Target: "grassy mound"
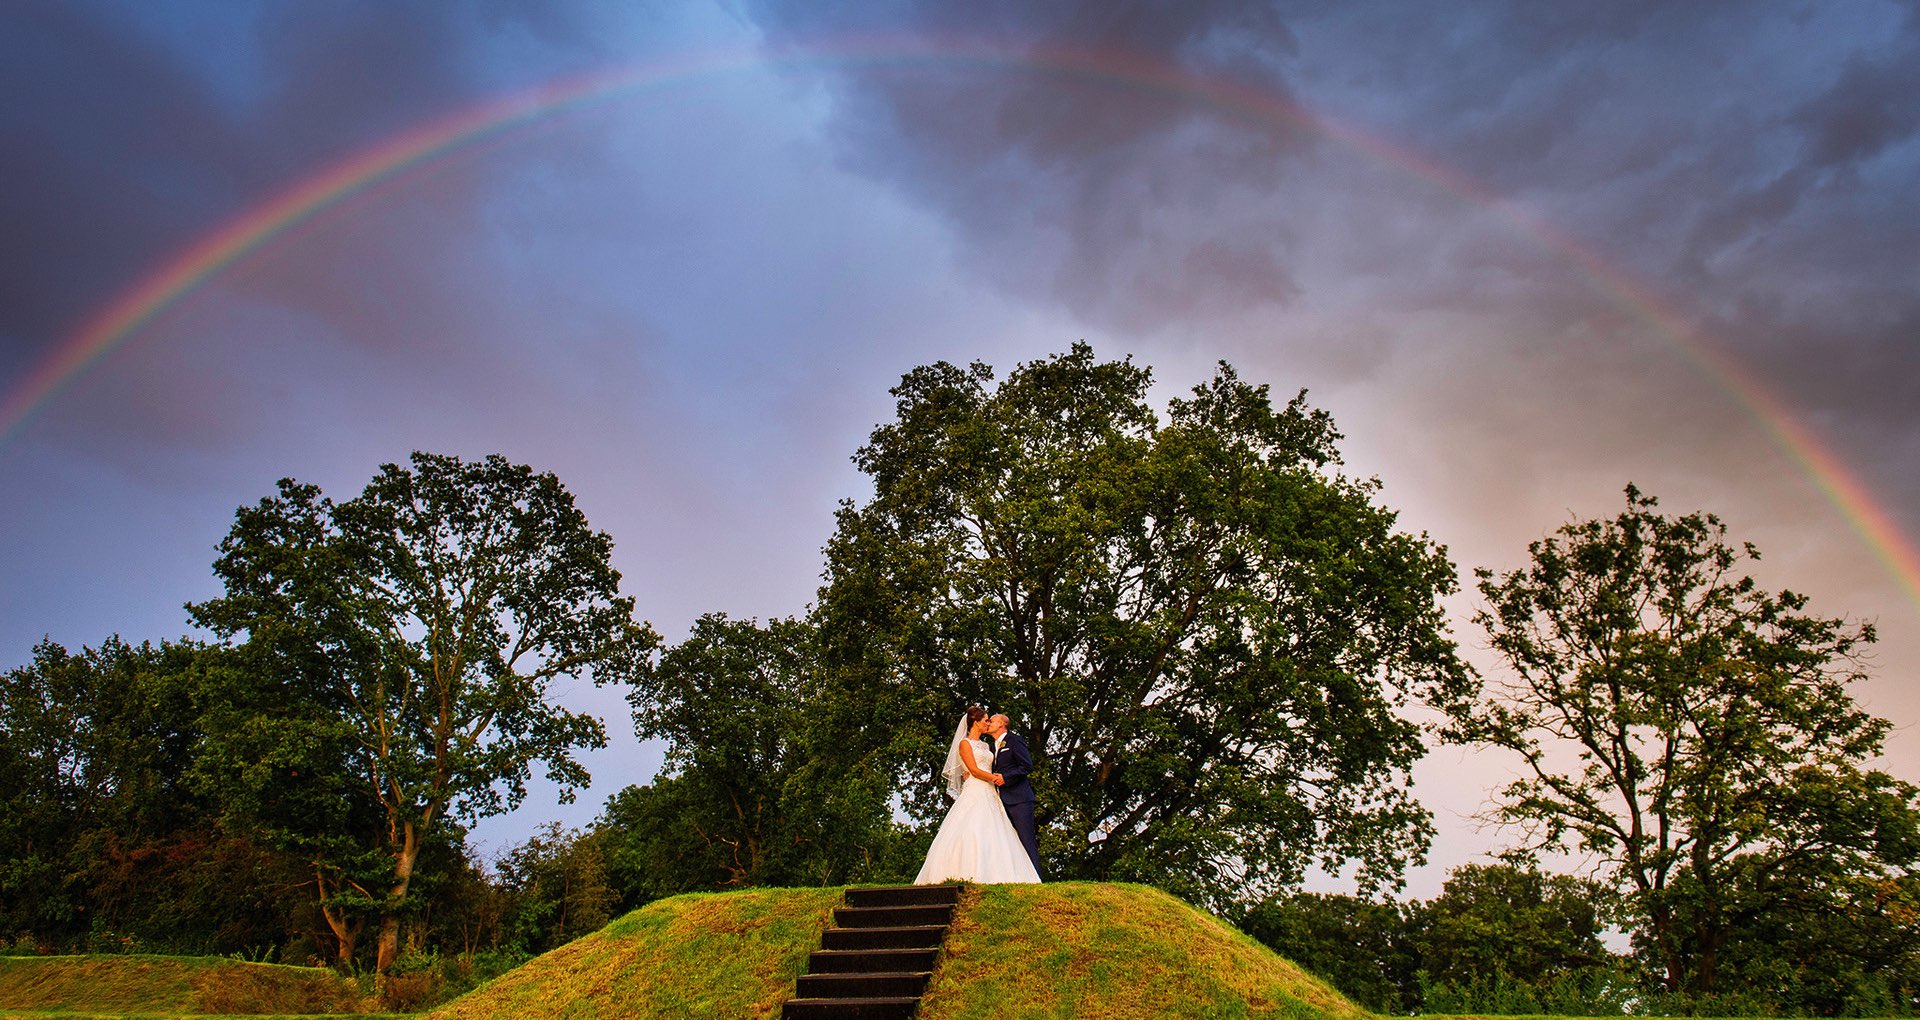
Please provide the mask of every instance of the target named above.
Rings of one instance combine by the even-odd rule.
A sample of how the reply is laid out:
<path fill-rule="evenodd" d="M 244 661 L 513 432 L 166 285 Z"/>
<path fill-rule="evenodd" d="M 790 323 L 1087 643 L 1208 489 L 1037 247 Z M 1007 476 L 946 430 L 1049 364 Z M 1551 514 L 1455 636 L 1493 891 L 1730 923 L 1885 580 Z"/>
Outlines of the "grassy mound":
<path fill-rule="evenodd" d="M 946 944 L 946 954 L 923 1001 L 920 1016 L 928 1020 L 968 1020 L 1032 1018 L 1280 1018 L 1291 1020 L 1375 1020 L 1331 987 L 1229 925 L 1159 890 L 1139 885 L 1071 882 L 1039 885 L 994 885 L 968 889 Z"/>
<path fill-rule="evenodd" d="M 920 1015 L 926 1020 L 1045 1018 L 1286 1018 L 1290 1020 L 1376 1020 L 1328 986 L 1224 923 L 1160 891 L 1141 886 L 1099 883 L 1058 883 L 1036 886 L 989 886 L 968 888 Z M 687 895 L 659 901 L 529 963 L 431 1014 L 432 1020 L 637 1020 L 671 1017 L 775 1017 L 843 895 L 839 888 Z"/>
<path fill-rule="evenodd" d="M 829 888 L 684 895 L 652 903 L 591 934 L 535 959 L 430 1014 L 432 1020 L 641 1020 L 658 1017 L 777 1017 L 782 1002 L 791 995 L 808 953 L 817 947 L 844 890 Z"/>
<path fill-rule="evenodd" d="M 0 1015 L 35 1014 L 178 1017 L 212 1014 L 287 1015 L 340 1014 L 363 1012 L 366 1006 L 356 984 L 327 969 L 248 963 L 221 958 L 130 956 L 0 957 Z"/>

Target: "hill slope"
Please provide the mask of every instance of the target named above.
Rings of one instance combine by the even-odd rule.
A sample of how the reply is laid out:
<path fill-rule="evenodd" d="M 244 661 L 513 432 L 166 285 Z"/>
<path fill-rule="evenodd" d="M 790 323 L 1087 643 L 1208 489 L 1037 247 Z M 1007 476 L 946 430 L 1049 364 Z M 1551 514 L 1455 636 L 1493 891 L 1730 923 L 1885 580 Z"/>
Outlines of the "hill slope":
<path fill-rule="evenodd" d="M 948 938 L 946 955 L 922 1004 L 924 1020 L 983 1020 L 987 1018 L 1031 1018 L 1268 1017 L 1301 1020 L 1372 1020 L 1372 1015 L 1349 1002 L 1339 992 L 1231 926 L 1155 888 L 1117 883 L 1051 883 L 1039 886 L 995 885 L 970 890 Z"/>
<path fill-rule="evenodd" d="M 590 934 L 535 959 L 431 1013 L 433 1020 L 640 1020 L 657 1017 L 772 1017 L 793 992 L 795 979 L 843 896 L 841 888 L 819 889 L 765 889 L 716 894 L 687 894 L 651 903 Z"/>
<path fill-rule="evenodd" d="M 327 969 L 248 963 L 222 958 L 129 955 L 125 956 L 0 957 L 0 1012 L 38 1011 L 80 1014 L 178 1016 L 233 1013 L 342 1014 L 364 1009 L 356 984 Z"/>
<path fill-rule="evenodd" d="M 968 889 L 920 1015 L 925 1020 L 1048 1018 L 1285 1018 L 1289 1020 L 1372 1020 L 1330 987 L 1231 927 L 1166 894 L 1144 886 L 1098 883 L 1053 883 L 1037 886 L 987 886 Z M 529 963 L 433 1013 L 432 1020 L 639 1020 L 656 1017 L 774 1017 L 843 894 L 839 888 L 687 895 L 659 901 Z"/>

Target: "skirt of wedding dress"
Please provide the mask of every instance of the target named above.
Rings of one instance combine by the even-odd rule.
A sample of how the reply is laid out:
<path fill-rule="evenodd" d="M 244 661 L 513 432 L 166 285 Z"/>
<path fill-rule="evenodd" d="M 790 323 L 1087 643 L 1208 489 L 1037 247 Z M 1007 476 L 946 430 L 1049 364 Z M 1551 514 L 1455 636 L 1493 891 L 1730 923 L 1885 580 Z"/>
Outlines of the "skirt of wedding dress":
<path fill-rule="evenodd" d="M 978 883 L 1036 883 L 1041 881 L 1002 805 L 996 787 L 969 776 L 939 828 L 914 884 L 936 884 L 949 881 L 966 881 Z"/>

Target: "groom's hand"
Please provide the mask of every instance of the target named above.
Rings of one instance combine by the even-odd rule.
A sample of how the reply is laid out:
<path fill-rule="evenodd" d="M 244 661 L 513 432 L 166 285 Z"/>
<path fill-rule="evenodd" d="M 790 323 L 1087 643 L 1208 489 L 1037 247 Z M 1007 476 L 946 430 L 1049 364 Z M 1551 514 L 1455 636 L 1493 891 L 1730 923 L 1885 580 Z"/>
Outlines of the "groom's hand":
<path fill-rule="evenodd" d="M 1005 782 L 1005 777 L 996 773 L 991 776 L 994 785 L 999 786 L 1004 786 Z"/>

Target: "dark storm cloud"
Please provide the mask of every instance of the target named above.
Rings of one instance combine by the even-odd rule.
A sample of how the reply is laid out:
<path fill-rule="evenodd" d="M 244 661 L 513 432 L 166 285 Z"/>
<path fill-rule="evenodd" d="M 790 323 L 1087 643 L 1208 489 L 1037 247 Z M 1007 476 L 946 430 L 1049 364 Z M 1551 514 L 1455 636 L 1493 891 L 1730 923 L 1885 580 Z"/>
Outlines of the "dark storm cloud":
<path fill-rule="evenodd" d="M 1048 55 L 1067 51 L 1099 68 L 1142 64 L 1173 74 L 1228 81 L 1284 105 L 1290 92 L 1280 68 L 1297 43 L 1271 6 L 1234 0 L 1168 4 L 1084 2 L 1039 5 L 1015 2 L 957 5 L 928 1 L 899 4 L 758 4 L 757 15 L 776 43 L 908 35 L 937 54 L 944 44 L 990 44 L 1031 65 L 979 66 L 964 60 L 852 66 L 842 72 L 837 121 L 849 163 L 927 203 L 970 241 L 978 269 L 1016 293 L 1061 301 L 1079 315 L 1122 328 L 1152 328 L 1198 309 L 1284 303 L 1298 288 L 1279 255 L 1288 241 L 1288 225 L 1274 216 L 1240 217 L 1229 201 L 1237 194 L 1282 186 L 1288 165 L 1310 142 L 1298 128 L 1225 115 L 1216 107 L 1141 80 L 1066 72 L 1047 65 Z"/>
<path fill-rule="evenodd" d="M 310 174 L 410 125 L 453 112 L 504 86 L 486 78 L 499 70 L 478 57 L 508 39 L 566 55 L 523 70 L 530 85 L 600 53 L 587 22 L 553 6 L 528 14 L 503 5 L 344 3 L 257 6 L 173 4 L 139 13 L 117 5 L 49 1 L 6 4 L 0 15 L 0 161 L 0 392 L 6 392 L 101 307 L 217 225 L 301 181 Z M 221 42 L 246 52 L 223 57 L 253 67 L 242 90 L 218 73 L 188 13 L 216 20 L 228 31 Z M 163 14 L 141 22 L 131 13 Z"/>
<path fill-rule="evenodd" d="M 1685 318 L 1697 318 L 1792 407 L 1818 419 L 1833 441 L 1860 442 L 1861 470 L 1898 503 L 1917 495 L 1891 451 L 1911 449 L 1920 192 L 1912 187 L 1920 111 L 1920 52 L 1913 4 L 1783 5 L 1712 3 L 1187 4 L 1109 3 L 950 5 L 929 3 L 760 4 L 757 16 L 778 41 L 861 33 L 993 39 L 1016 53 L 1062 46 L 1127 52 L 1140 59 L 1246 84 L 1405 145 L 1552 225 Z M 1354 153 L 1172 98 L 1024 70 L 863 66 L 842 72 L 835 122 L 848 163 L 910 194 L 956 226 L 979 273 L 1013 293 L 1050 298 L 1084 320 L 1128 335 L 1168 327 L 1222 333 L 1220 325 L 1316 308 L 1305 344 L 1339 348 L 1347 372 L 1366 374 L 1436 337 L 1365 334 L 1375 313 L 1463 315 L 1482 349 L 1525 345 L 1544 386 L 1591 374 L 1568 366 L 1636 315 L 1542 242 L 1491 229 L 1475 202 L 1371 168 Z M 1481 357 L 1434 365 L 1429 386 L 1470 393 Z M 1648 388 L 1649 399 L 1689 401 L 1684 374 Z M 1699 404 L 1715 407 L 1710 380 L 1693 378 Z M 1712 444 L 1710 421 L 1682 426 Z"/>
<path fill-rule="evenodd" d="M 1920 6 L 1912 7 L 1906 31 L 1882 52 L 1852 56 L 1829 89 L 1795 109 L 1788 120 L 1806 134 L 1808 163 L 1823 168 L 1856 166 L 1915 136 L 1920 121 L 1920 53 Z"/>
<path fill-rule="evenodd" d="M 1839 182 L 1913 137 L 1920 116 L 1920 60 L 1913 18 L 1898 5 L 1619 4 L 1577 5 L 1487 3 L 1427 6 L 1399 32 L 1381 31 L 1379 8 L 1317 23 L 1315 36 L 1331 42 L 1357 74 L 1392 66 L 1390 84 L 1366 110 L 1385 134 L 1406 139 L 1507 197 L 1528 205 L 1642 277 L 1681 280 L 1711 294 L 1718 283 L 1713 266 L 1734 249 L 1747 249 L 1809 201 L 1830 202 L 1846 189 L 1852 202 L 1913 201 L 1870 175 Z"/>
<path fill-rule="evenodd" d="M 1651 279 L 1682 271 L 1704 284 L 1707 264 L 1793 212 L 1809 190 L 1834 186 L 1827 171 L 1872 160 L 1911 137 L 1920 119 L 1920 68 L 1912 20 L 1896 5 L 1799 8 L 1720 3 L 1567 5 L 1500 2 L 1429 4 L 1110 3 L 950 5 L 932 3 L 759 4 L 755 9 L 776 42 L 868 34 L 994 40 L 1012 52 L 1126 52 L 1136 59 L 1255 87 L 1279 99 L 1330 110 L 1439 159 L 1500 195 L 1528 204 Z M 1140 295 L 1219 290 L 1230 305 L 1284 300 L 1297 290 L 1297 206 L 1364 199 L 1303 178 L 1295 159 L 1309 142 L 1274 126 L 1221 116 L 1201 103 L 1033 70 L 864 65 L 843 72 L 837 122 L 849 161 L 942 211 L 1014 288 L 1034 279 L 1079 312 L 1147 326 L 1181 313 Z M 1259 276 L 1195 272 L 1225 248 Z"/>
<path fill-rule="evenodd" d="M 209 211 L 230 203 L 235 174 L 243 168 L 245 148 L 224 122 L 201 81 L 69 3 L 9 5 L 0 15 L 0 93 L 10 97 L 0 108 L 0 330 L 8 339 L 12 366 L 20 371 L 90 308 L 105 300 L 110 281 L 131 279 L 154 254 L 182 241 Z"/>

